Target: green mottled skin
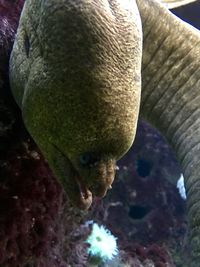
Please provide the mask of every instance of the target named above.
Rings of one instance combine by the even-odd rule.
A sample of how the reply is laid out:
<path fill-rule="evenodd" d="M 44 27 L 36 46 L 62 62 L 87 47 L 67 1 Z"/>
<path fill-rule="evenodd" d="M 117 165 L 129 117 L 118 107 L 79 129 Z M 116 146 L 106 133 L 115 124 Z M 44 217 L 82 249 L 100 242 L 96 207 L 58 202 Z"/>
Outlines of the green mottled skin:
<path fill-rule="evenodd" d="M 182 167 L 186 185 L 189 224 L 190 228 L 190 239 L 193 250 L 192 259 L 186 266 L 198 266 L 200 259 L 200 181 L 199 177 L 200 169 L 199 159 L 200 149 L 200 71 L 200 33 L 196 30 L 171 14 L 161 3 L 155 0 L 77 0 L 26 0 L 10 61 L 10 81 L 13 94 L 18 104 L 21 108 L 25 125 L 47 159 L 56 176 L 60 180 L 73 203 L 81 208 L 87 208 L 91 205 L 93 195 L 103 197 L 111 186 L 114 179 L 116 161 L 129 149 L 134 139 L 138 116 L 140 106 L 140 115 L 160 130 L 165 136 L 174 149 Z M 140 105 L 140 95 L 141 79 L 142 77 L 142 92 Z"/>
<path fill-rule="evenodd" d="M 71 200 L 77 205 L 83 208 L 88 208 L 92 201 L 92 195 L 103 197 L 113 181 L 115 172 L 115 163 L 130 147 L 134 138 L 139 108 L 141 75 L 142 34 L 139 13 L 135 12 L 136 4 L 132 3 L 133 11 L 121 5 L 119 1 L 111 1 L 110 5 L 107 1 L 77 1 L 55 0 L 37 1 L 27 0 L 23 10 L 10 62 L 10 77 L 12 90 L 16 100 L 21 108 L 25 124 L 46 157 L 55 174 L 63 185 Z M 91 159 L 88 164 L 81 164 L 80 157 L 89 152 Z M 30 45 L 30 49 L 26 48 Z"/>

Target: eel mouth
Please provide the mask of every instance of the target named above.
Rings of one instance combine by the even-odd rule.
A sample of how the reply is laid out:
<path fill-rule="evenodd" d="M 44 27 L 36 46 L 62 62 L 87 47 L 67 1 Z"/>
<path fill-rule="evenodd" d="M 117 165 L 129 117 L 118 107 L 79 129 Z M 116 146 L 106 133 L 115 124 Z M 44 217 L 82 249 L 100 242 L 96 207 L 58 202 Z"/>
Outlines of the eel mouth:
<path fill-rule="evenodd" d="M 75 206 L 83 210 L 87 210 L 91 205 L 94 197 L 97 198 L 103 198 L 106 194 L 108 189 L 111 189 L 111 186 L 106 184 L 102 185 L 98 183 L 98 179 L 96 180 L 95 185 L 90 184 L 90 185 L 85 182 L 74 167 L 71 164 L 71 174 L 69 177 L 69 182 L 72 184 L 67 188 L 71 188 L 73 187 L 73 190 L 68 190 L 66 189 L 67 192 L 69 197 Z M 73 182 L 73 186 L 72 185 Z"/>
<path fill-rule="evenodd" d="M 54 149 L 53 153 L 54 157 L 52 162 L 51 160 L 51 165 L 53 169 L 55 174 L 64 188 L 65 193 L 66 192 L 69 199 L 72 203 L 72 204 L 78 208 L 83 210 L 87 210 L 91 205 L 93 200 L 92 192 L 90 191 L 88 187 L 82 180 L 78 172 L 74 167 L 72 163 L 66 155 L 54 144 L 52 144 L 52 145 Z"/>
<path fill-rule="evenodd" d="M 77 188 L 74 192 L 76 191 L 77 193 L 78 194 L 74 195 L 74 204 L 79 208 L 84 210 L 88 209 L 91 205 L 93 200 L 93 197 L 101 199 L 102 198 L 106 195 L 107 191 L 109 188 L 106 186 L 101 187 L 99 186 L 90 186 L 88 187 L 82 180 L 80 176 L 76 173 L 76 174 L 73 180 L 75 181 Z"/>
<path fill-rule="evenodd" d="M 73 205 L 82 210 L 88 210 L 91 205 L 93 200 L 93 196 L 100 198 L 104 197 L 109 187 L 110 182 L 105 184 L 98 183 L 101 177 L 96 177 L 95 183 L 90 184 L 85 181 L 80 175 L 77 169 L 73 165 L 71 161 L 57 146 L 53 145 L 54 149 L 54 159 L 52 163 L 52 166 L 56 175 L 59 179 L 64 188 L 64 189 Z M 111 183 L 113 179 L 112 177 Z"/>
<path fill-rule="evenodd" d="M 91 191 L 89 189 L 84 183 L 81 178 L 77 175 L 73 178 L 76 184 L 77 188 L 74 193 L 75 193 L 73 197 L 73 201 L 75 205 L 79 208 L 83 210 L 87 210 L 91 205 L 93 200 L 93 195 Z"/>
<path fill-rule="evenodd" d="M 94 197 L 100 199 L 104 197 L 109 189 L 113 188 L 112 187 L 111 185 L 114 179 L 114 173 L 111 173 L 108 177 L 107 181 L 101 182 L 102 176 L 95 174 L 93 175 L 97 178 L 95 180 L 91 178 L 91 181 L 87 183 L 79 174 L 79 173 L 74 167 L 72 163 L 70 165 L 70 171 L 68 177 L 68 181 L 66 182 L 70 185 L 67 187 L 66 185 L 66 192 L 67 192 L 70 199 L 77 208 L 84 210 L 88 210 L 91 205 Z"/>

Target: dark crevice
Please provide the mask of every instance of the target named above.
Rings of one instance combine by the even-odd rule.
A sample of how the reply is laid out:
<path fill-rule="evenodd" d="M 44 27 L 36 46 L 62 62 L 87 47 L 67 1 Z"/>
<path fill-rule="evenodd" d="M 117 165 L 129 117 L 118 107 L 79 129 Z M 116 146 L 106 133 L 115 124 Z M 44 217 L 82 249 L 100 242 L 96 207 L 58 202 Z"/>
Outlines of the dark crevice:
<path fill-rule="evenodd" d="M 139 176 L 144 177 L 149 176 L 151 172 L 153 165 L 153 163 L 144 159 L 138 159 L 136 163 L 137 165 L 137 172 Z"/>
<path fill-rule="evenodd" d="M 151 210 L 151 208 L 146 206 L 135 205 L 131 205 L 129 208 L 129 217 L 131 217 L 133 219 L 141 219 L 145 217 Z"/>

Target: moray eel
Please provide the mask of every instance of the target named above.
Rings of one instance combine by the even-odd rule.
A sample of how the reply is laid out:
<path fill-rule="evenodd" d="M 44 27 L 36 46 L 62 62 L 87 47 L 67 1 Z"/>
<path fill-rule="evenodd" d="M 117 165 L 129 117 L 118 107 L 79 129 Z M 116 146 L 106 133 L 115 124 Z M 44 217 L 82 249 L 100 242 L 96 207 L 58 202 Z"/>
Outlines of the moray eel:
<path fill-rule="evenodd" d="M 200 169 L 199 159 L 200 149 L 200 78 L 199 74 L 200 64 L 200 32 L 171 14 L 166 7 L 157 0 L 26 0 L 10 60 L 10 84 L 14 96 L 21 109 L 24 122 L 28 130 L 42 151 L 54 173 L 64 187 L 73 204 L 82 209 L 88 209 L 94 196 L 103 197 L 111 186 L 114 179 L 116 162 L 130 147 L 134 139 L 140 105 L 140 116 L 160 131 L 172 146 L 182 167 L 186 187 L 190 245 L 192 249 L 192 256 L 189 263 L 183 262 L 183 266 L 198 266 L 200 259 L 200 200 L 199 195 L 200 181 L 199 177 Z M 170 7 L 177 6 L 193 0 L 161 0 Z M 141 77 L 142 75 L 142 94 L 140 103 Z M 140 17 L 143 28 L 142 32 Z"/>
<path fill-rule="evenodd" d="M 116 165 L 116 161 L 125 154 L 132 144 L 134 139 L 139 110 L 141 83 L 142 32 L 140 18 L 135 1 L 125 0 L 121 1 L 55 0 L 26 0 L 22 13 L 10 61 L 10 81 L 13 94 L 22 111 L 23 119 L 26 127 L 46 158 L 55 175 L 63 186 L 73 204 L 82 209 L 86 209 L 90 207 L 93 197 L 104 197 L 114 180 Z"/>
<path fill-rule="evenodd" d="M 114 179 L 116 162 L 120 158 L 127 152 L 134 140 L 138 117 L 141 91 L 142 32 L 141 23 L 137 5 L 134 0 L 33 0 L 26 0 L 21 16 L 15 41 L 10 60 L 10 84 L 15 99 L 21 109 L 24 122 L 31 135 L 42 151 L 55 175 L 64 187 L 67 194 L 73 203 L 80 208 L 86 209 L 91 205 L 93 196 L 103 197 L 111 186 Z M 170 7 L 181 5 L 194 0 L 161 0 Z"/>

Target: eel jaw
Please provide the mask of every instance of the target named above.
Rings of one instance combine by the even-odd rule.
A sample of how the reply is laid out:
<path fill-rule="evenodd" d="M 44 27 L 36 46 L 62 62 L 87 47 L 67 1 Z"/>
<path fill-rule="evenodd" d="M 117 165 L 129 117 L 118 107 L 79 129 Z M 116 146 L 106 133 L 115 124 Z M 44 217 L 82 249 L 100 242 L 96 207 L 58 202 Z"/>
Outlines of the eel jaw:
<path fill-rule="evenodd" d="M 92 203 L 93 197 L 102 198 L 106 195 L 107 191 L 112 188 L 112 184 L 114 180 L 116 167 L 116 161 L 112 159 L 102 159 L 89 166 L 89 171 L 88 171 L 84 173 L 80 170 L 77 170 L 77 172 L 73 166 L 72 167 L 76 173 L 74 181 L 75 181 L 78 186 L 79 190 L 79 195 L 76 200 L 76 206 L 77 206 L 82 209 L 88 209 Z"/>
<path fill-rule="evenodd" d="M 67 196 L 72 203 L 72 204 L 78 208 L 83 210 L 87 210 L 91 205 L 93 199 L 91 191 L 89 189 L 82 180 L 78 172 L 69 159 L 58 147 L 57 145 L 51 143 L 51 156 L 53 157 L 48 158 L 48 153 L 46 157 L 48 160 L 49 158 L 49 165 L 52 169 L 54 172 L 55 176 L 59 181 L 67 195 Z"/>
<path fill-rule="evenodd" d="M 73 205 L 82 210 L 87 210 L 91 205 L 93 200 L 93 196 L 100 198 L 104 197 L 106 195 L 107 191 L 111 186 L 114 179 L 115 173 L 115 162 L 111 160 L 107 162 L 101 161 L 96 165 L 92 167 L 92 176 L 86 174 L 81 176 L 81 170 L 77 170 L 71 161 L 56 145 L 52 145 L 52 154 L 53 156 L 49 162 L 56 176 L 59 180 L 65 191 L 69 199 Z"/>
<path fill-rule="evenodd" d="M 93 196 L 92 193 L 77 175 L 74 178 L 75 181 L 78 187 L 78 191 L 77 194 L 74 195 L 72 201 L 76 207 L 77 206 L 80 209 L 85 210 L 89 209 L 89 208 L 91 205 L 93 200 Z"/>
<path fill-rule="evenodd" d="M 93 199 L 93 195 L 91 191 L 90 191 L 88 187 L 82 180 L 76 169 L 75 169 L 71 163 L 68 163 L 68 165 L 65 165 L 65 170 L 66 170 L 64 175 L 62 178 L 61 184 L 63 185 L 69 199 L 72 202 L 73 206 L 74 206 L 82 210 L 87 210 L 91 206 Z"/>

